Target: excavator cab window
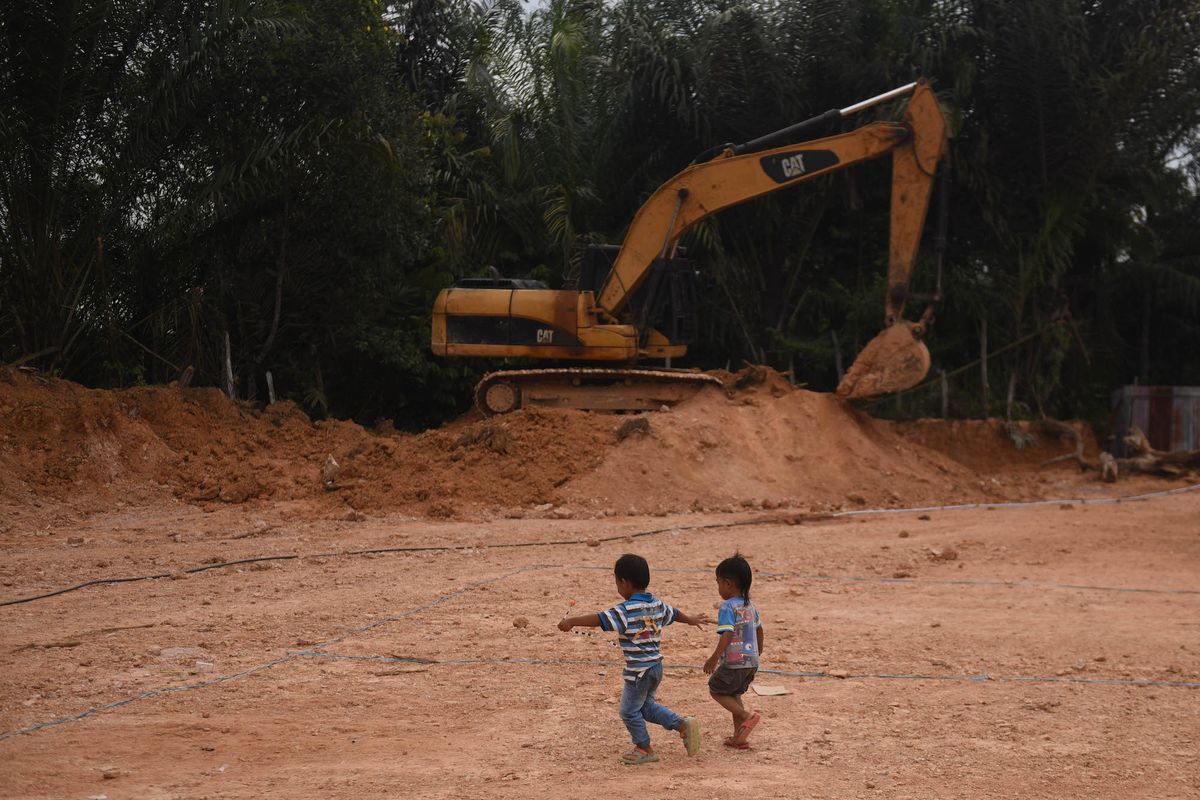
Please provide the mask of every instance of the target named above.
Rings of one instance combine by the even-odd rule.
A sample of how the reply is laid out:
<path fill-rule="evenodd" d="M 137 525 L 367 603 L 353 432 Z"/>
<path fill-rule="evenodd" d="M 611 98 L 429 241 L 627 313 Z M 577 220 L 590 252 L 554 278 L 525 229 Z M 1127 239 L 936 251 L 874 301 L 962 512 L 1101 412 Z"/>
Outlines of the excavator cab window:
<path fill-rule="evenodd" d="M 578 287 L 579 291 L 591 291 L 598 294 L 606 280 L 620 250 L 620 245 L 596 244 L 589 244 L 584 252 L 580 268 Z"/>
<path fill-rule="evenodd" d="M 696 279 L 697 266 L 695 261 L 684 258 L 656 259 L 643 285 L 634 293 L 631 303 L 637 328 L 644 344 L 651 330 L 656 329 L 674 344 L 689 344 L 695 339 L 697 331 L 696 313 L 697 301 Z M 681 247 L 677 252 L 684 252 Z"/>
<path fill-rule="evenodd" d="M 629 307 L 644 344 L 651 330 L 656 329 L 675 344 L 687 344 L 694 340 L 697 331 L 696 314 L 696 263 L 686 258 L 686 248 L 680 247 L 676 249 L 676 258 L 656 259 L 643 283 L 631 297 Z M 581 264 L 578 290 L 599 293 L 607 279 L 620 250 L 619 245 L 591 244 L 585 250 Z"/>

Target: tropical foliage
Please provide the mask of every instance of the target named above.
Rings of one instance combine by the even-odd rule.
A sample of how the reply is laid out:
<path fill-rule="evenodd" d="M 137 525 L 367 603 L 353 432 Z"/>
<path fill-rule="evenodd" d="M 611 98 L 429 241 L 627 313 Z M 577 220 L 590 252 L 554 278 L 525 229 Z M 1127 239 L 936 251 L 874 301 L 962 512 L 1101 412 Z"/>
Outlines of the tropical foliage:
<path fill-rule="evenodd" d="M 0 22 L 0 362 L 25 363 L 97 386 L 169 381 L 193 366 L 196 381 L 230 388 L 240 397 L 263 402 L 272 390 L 317 412 L 423 427 L 462 411 L 481 364 L 436 360 L 428 351 L 428 313 L 435 292 L 456 278 L 488 270 L 561 284 L 574 278 L 587 243 L 617 243 L 637 208 L 653 189 L 710 146 L 746 140 L 927 75 L 955 127 L 946 180 L 938 186 L 915 288 L 944 294 L 931 340 L 936 369 L 948 372 L 952 412 L 1104 416 L 1110 390 L 1129 381 L 1200 384 L 1200 14 L 1200 0 L 615 0 L 555 0 L 526 6 L 513 0 L 311 0 L 162 0 L 128 3 L 40 0 L 5 5 Z M 867 165 L 724 212 L 697 227 L 686 246 L 702 265 L 702 331 L 689 363 L 707 367 L 765 361 L 822 390 L 880 326 L 887 234 L 888 164 Z M 918 389 L 902 399 L 902 414 L 940 409 L 935 392 Z M 892 103 L 842 123 L 849 126 L 897 113 Z M 977 363 L 985 338 L 991 391 L 984 395 Z M 938 206 L 946 208 L 945 246 L 938 246 Z"/>

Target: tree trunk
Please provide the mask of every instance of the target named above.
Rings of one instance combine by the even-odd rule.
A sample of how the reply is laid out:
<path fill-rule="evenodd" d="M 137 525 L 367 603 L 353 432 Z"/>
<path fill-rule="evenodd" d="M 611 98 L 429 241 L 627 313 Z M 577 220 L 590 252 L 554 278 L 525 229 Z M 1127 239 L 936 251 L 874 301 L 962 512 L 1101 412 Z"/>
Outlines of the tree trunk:
<path fill-rule="evenodd" d="M 945 369 L 940 369 L 940 376 L 941 402 L 941 417 L 944 419 L 948 417 L 948 403 L 949 403 L 947 375 Z"/>
<path fill-rule="evenodd" d="M 225 374 L 226 392 L 230 400 L 235 400 L 235 388 L 231 358 L 231 346 L 229 333 L 227 329 L 224 334 L 224 356 Z"/>
<path fill-rule="evenodd" d="M 987 316 L 981 318 L 980 332 L 980 343 L 981 385 L 982 419 L 988 419 L 989 394 L 988 365 L 988 331 Z"/>

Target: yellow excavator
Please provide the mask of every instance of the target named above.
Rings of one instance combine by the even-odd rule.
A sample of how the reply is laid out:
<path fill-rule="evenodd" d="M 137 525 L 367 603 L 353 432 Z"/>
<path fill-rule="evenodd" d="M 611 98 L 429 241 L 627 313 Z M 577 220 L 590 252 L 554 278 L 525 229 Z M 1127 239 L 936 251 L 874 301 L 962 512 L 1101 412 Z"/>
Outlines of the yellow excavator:
<path fill-rule="evenodd" d="M 537 281 L 491 277 L 462 279 L 436 297 L 432 321 L 432 350 L 441 357 L 512 357 L 586 363 L 560 367 L 497 371 L 486 375 L 476 387 L 476 404 L 488 416 L 536 405 L 612 411 L 657 409 L 680 402 L 718 379 L 694 370 L 637 367 L 638 360 L 682 357 L 695 333 L 695 267 L 678 243 L 692 226 L 720 210 L 886 154 L 892 154 L 890 241 L 884 330 L 866 345 L 837 388 L 841 398 L 861 398 L 906 389 L 919 383 L 929 371 L 930 356 L 922 340 L 932 305 L 916 324 L 903 318 L 911 277 L 936 172 L 947 143 L 946 122 L 930 86 L 923 79 L 840 110 L 836 109 L 746 143 L 714 148 L 659 187 L 637 212 L 620 247 L 593 245 L 584 254 L 577 287 L 554 290 Z M 803 141 L 804 134 L 843 117 L 912 92 L 901 121 L 871 123 L 843 134 Z"/>

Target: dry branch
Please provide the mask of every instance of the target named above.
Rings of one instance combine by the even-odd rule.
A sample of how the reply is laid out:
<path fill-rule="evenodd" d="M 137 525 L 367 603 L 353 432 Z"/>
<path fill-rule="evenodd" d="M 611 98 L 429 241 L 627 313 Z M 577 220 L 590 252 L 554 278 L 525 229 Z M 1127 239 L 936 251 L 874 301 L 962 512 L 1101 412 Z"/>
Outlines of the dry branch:
<path fill-rule="evenodd" d="M 1083 457 L 1083 443 L 1079 433 L 1060 421 L 1044 419 L 1034 423 L 1034 430 L 1061 438 L 1071 439 L 1074 443 L 1074 451 L 1054 457 L 1043 462 L 1042 467 L 1066 460 L 1075 460 L 1081 471 L 1094 470 L 1100 472 L 1102 479 L 1108 482 L 1114 482 L 1120 474 L 1140 473 L 1160 475 L 1166 477 L 1178 477 L 1193 469 L 1200 469 L 1200 450 L 1167 452 L 1154 449 L 1145 435 L 1137 426 L 1132 426 L 1122 441 L 1136 453 L 1133 457 L 1117 459 L 1106 453 L 1102 453 L 1098 462 L 1089 461 Z"/>

